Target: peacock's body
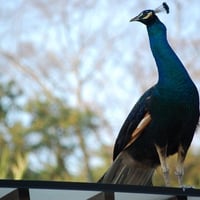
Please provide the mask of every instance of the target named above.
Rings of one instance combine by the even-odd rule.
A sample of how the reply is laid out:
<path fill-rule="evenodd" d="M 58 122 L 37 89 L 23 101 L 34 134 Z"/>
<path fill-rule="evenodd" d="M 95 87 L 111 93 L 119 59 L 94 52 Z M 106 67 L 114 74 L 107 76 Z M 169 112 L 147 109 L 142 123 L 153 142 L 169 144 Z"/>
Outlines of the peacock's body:
<path fill-rule="evenodd" d="M 155 167 L 161 164 L 166 185 L 169 185 L 168 168 L 166 161 L 166 157 L 178 152 L 176 173 L 180 185 L 182 185 L 183 167 L 183 163 L 192 140 L 199 118 L 199 98 L 197 89 L 194 84 L 182 63 L 170 46 L 167 40 L 166 31 L 166 26 L 157 18 L 155 10 L 145 10 L 130 21 L 139 21 L 146 25 L 148 33 L 151 49 L 157 66 L 159 77 L 158 82 L 153 87 L 146 91 L 136 104 L 125 121 L 121 129 L 115 144 L 113 157 L 114 161 L 120 153 L 126 151 L 133 159 L 146 166 Z M 163 2 L 163 6 L 168 12 L 168 6 Z"/>

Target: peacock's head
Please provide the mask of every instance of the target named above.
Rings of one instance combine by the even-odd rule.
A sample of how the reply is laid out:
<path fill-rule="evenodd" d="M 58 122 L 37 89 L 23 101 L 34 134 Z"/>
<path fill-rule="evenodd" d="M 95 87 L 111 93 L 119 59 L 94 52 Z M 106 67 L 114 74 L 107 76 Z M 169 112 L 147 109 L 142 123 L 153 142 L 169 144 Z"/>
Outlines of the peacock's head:
<path fill-rule="evenodd" d="M 154 10 L 145 10 L 143 11 L 138 15 L 130 20 L 130 22 L 134 21 L 138 21 L 143 23 L 147 25 L 148 24 L 156 18 L 157 18 L 156 13 L 163 12 L 161 11 L 166 11 L 166 13 L 169 13 L 169 9 L 168 5 L 164 2 L 163 4 Z"/>

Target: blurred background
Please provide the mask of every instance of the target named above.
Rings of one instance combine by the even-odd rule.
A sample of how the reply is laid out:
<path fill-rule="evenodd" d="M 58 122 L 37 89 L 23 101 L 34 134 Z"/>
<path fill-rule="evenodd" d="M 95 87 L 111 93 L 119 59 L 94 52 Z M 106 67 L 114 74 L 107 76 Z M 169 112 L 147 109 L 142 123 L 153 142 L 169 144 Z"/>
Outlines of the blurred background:
<path fill-rule="evenodd" d="M 112 162 L 112 151 L 115 139 L 121 126 L 132 107 L 143 92 L 157 81 L 157 73 L 155 64 L 149 47 L 147 33 L 145 26 L 139 23 L 129 23 L 130 18 L 135 16 L 145 9 L 153 9 L 161 5 L 162 1 L 148 1 L 144 0 L 136 1 L 112 0 L 83 0 L 0 0 L 0 129 L 0 178 L 19 179 L 54 180 L 96 182 Z M 199 10 L 200 4 L 199 0 L 184 1 L 180 0 L 168 0 L 171 14 L 160 13 L 159 17 L 167 27 L 169 42 L 184 63 L 198 88 L 200 88 L 200 36 L 199 31 L 200 17 Z M 200 188 L 200 176 L 199 172 L 200 160 L 200 137 L 197 131 L 185 163 L 185 183 Z M 158 168 L 154 178 L 155 185 L 163 185 L 162 174 Z M 172 183 L 176 186 L 176 178 L 172 170 Z M 174 166 L 174 157 L 169 160 L 170 165 Z"/>

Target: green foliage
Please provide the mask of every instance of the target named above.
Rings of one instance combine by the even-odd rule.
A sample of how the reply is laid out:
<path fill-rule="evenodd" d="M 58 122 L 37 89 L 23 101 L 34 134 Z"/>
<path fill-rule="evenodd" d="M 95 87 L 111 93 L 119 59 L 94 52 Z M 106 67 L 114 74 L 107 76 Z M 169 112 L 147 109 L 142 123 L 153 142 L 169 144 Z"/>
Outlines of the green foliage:
<path fill-rule="evenodd" d="M 7 146 L 1 145 L 1 151 L 0 156 L 1 160 L 0 165 L 0 177 L 2 178 L 6 178 L 8 174 L 9 170 L 8 166 L 9 160 L 9 148 L 8 150 Z M 2 140 L 1 141 L 2 143 Z"/>
<path fill-rule="evenodd" d="M 53 103 L 46 100 L 42 101 L 35 100 L 30 102 L 27 106 L 27 110 L 31 115 L 31 127 L 27 130 L 28 134 L 28 139 L 29 147 L 31 152 L 37 154 L 44 152 L 52 158 L 42 162 L 41 170 L 47 169 L 52 180 L 53 179 L 61 179 L 63 180 L 70 179 L 72 175 L 70 173 L 69 169 L 74 167 L 70 163 L 70 159 L 75 158 L 77 150 L 81 151 L 89 163 L 88 151 L 90 147 L 86 140 L 89 140 L 91 135 L 97 130 L 98 125 L 97 123 L 98 119 L 94 112 L 88 109 L 84 110 L 80 110 L 76 108 L 72 108 L 68 107 L 61 102 L 56 98 Z M 84 171 L 83 163 L 78 162 L 79 168 L 80 171 Z M 44 179 L 48 179 L 50 177 L 46 174 L 42 174 L 40 178 Z M 33 142 L 35 135 L 39 138 L 37 142 Z M 89 167 L 86 167 L 89 169 L 84 169 L 90 171 Z M 51 163 L 48 161 L 52 159 Z"/>
<path fill-rule="evenodd" d="M 20 111 L 18 100 L 18 98 L 21 94 L 21 91 L 18 89 L 13 81 L 11 81 L 6 84 L 0 85 L 0 123 L 0 147 L 1 145 L 0 154 L 1 159 L 0 164 L 0 178 L 12 178 L 17 179 L 22 178 L 25 171 L 27 167 L 26 162 L 27 164 L 26 151 L 26 147 L 24 137 L 25 131 L 24 127 L 21 122 L 16 121 L 15 117 Z"/>
<path fill-rule="evenodd" d="M 88 108 L 82 109 L 68 106 L 60 100 L 55 98 L 50 101 L 46 99 L 29 99 L 25 105 L 19 105 L 18 100 L 21 96 L 21 94 L 14 82 L 10 82 L 1 86 L 0 87 L 1 100 L 0 103 L 1 114 L 0 123 L 0 131 L 1 129 L 0 140 L 1 148 L 0 153 L 1 157 L 0 172 L 0 178 L 29 179 L 64 180 L 88 180 L 92 181 L 96 178 L 94 170 L 90 165 L 91 159 L 97 155 L 101 158 L 102 157 L 101 153 L 97 154 L 106 146 L 98 139 L 98 130 L 100 126 L 100 121 L 98 116 L 95 112 Z M 96 141 L 96 146 L 91 142 Z M 26 118 L 22 117 L 25 112 Z M 24 120 L 26 120 L 26 127 L 24 124 Z M 34 158 L 34 162 L 30 160 Z"/>

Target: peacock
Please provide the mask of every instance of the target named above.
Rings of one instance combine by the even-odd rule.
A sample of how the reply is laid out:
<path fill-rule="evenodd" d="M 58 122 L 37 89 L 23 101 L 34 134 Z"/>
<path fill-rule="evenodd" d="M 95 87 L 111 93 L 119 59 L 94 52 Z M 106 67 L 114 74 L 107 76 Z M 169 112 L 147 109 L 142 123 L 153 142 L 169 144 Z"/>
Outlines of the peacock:
<path fill-rule="evenodd" d="M 192 141 L 199 119 L 199 98 L 198 91 L 186 69 L 183 64 L 169 44 L 167 38 L 166 27 L 159 19 L 156 14 L 164 10 L 169 14 L 169 7 L 165 2 L 161 6 L 154 10 L 145 10 L 135 17 L 130 20 L 132 22 L 137 21 L 142 23 L 146 26 L 148 34 L 150 46 L 158 71 L 158 79 L 157 83 L 145 92 L 139 99 L 124 122 L 116 140 L 113 153 L 113 158 L 114 162 L 112 167 L 107 172 L 101 180 L 102 183 L 128 183 L 148 185 L 151 181 L 152 175 L 155 169 L 160 165 L 162 170 L 166 187 L 170 185 L 169 173 L 169 169 L 166 158 L 171 155 L 177 153 L 177 161 L 175 173 L 178 179 L 178 184 L 183 187 L 184 164 L 185 158 L 189 147 Z M 135 179 L 140 179 L 143 173 L 146 177 L 146 182 L 140 182 L 136 180 L 128 181 L 131 176 Z M 129 157 L 134 161 L 128 168 L 123 160 Z M 134 170 L 140 169 L 140 174 L 133 175 Z M 132 169 L 132 174 L 130 172 Z M 126 179 L 127 181 L 122 181 Z"/>

